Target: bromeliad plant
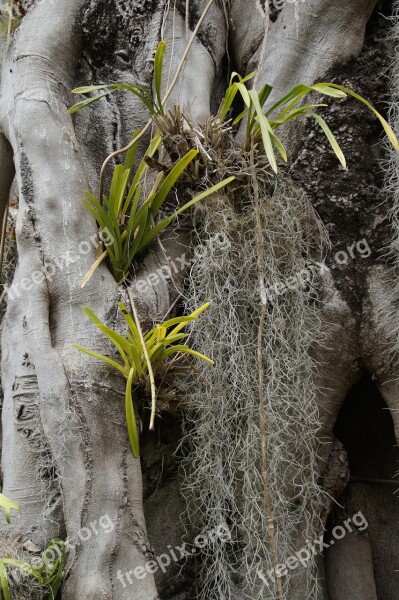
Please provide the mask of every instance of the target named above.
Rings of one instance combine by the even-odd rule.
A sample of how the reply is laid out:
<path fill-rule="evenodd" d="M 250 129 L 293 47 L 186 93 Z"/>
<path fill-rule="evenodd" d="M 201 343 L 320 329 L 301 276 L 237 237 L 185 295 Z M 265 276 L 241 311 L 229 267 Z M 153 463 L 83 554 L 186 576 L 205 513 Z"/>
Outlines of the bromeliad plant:
<path fill-rule="evenodd" d="M 169 194 L 187 167 L 196 157 L 198 153 L 194 148 L 179 160 L 166 175 L 163 171 L 159 173 L 148 196 L 143 200 L 143 190 L 142 181 L 149 167 L 148 163 L 158 148 L 162 140 L 161 133 L 155 135 L 137 169 L 133 175 L 133 167 L 137 152 L 138 143 L 133 144 L 127 153 L 124 163 L 115 167 L 108 196 L 103 195 L 103 205 L 91 192 L 86 191 L 85 205 L 95 218 L 100 228 L 107 231 L 107 235 L 112 241 L 96 261 L 82 281 L 83 288 L 101 262 L 108 256 L 112 273 L 117 282 L 121 283 L 127 278 L 131 266 L 136 256 L 146 248 L 181 214 L 192 206 L 230 183 L 235 177 L 230 177 L 200 193 L 170 215 L 161 219 L 159 217 Z"/>
<path fill-rule="evenodd" d="M 135 173 L 133 171 L 139 140 L 144 132 L 136 131 L 123 164 L 115 166 L 108 196 L 103 194 L 101 183 L 99 200 L 91 192 L 86 191 L 85 205 L 95 218 L 100 228 L 108 230 L 112 241 L 93 265 L 82 281 L 82 287 L 86 284 L 100 263 L 108 256 L 111 270 L 117 282 L 122 284 L 128 276 L 135 257 L 144 250 L 182 213 L 195 204 L 233 181 L 234 177 L 229 177 L 201 193 L 185 204 L 168 217 L 159 218 L 166 199 L 188 166 L 198 155 L 198 150 L 193 148 L 179 158 L 167 174 L 163 170 L 159 173 L 148 196 L 143 198 L 143 179 L 147 173 L 148 165 L 162 141 L 162 123 L 166 123 L 161 87 L 164 56 L 166 45 L 163 40 L 158 46 L 154 61 L 154 94 L 150 89 L 140 85 L 116 84 L 77 88 L 72 92 L 84 94 L 106 90 L 75 105 L 68 111 L 72 113 L 90 105 L 108 94 L 118 90 L 126 90 L 136 95 L 145 105 L 161 130 L 155 135 Z M 247 87 L 257 72 L 242 77 L 234 71 L 218 113 L 221 124 L 229 119 L 234 100 L 238 94 L 245 104 L 245 110 L 234 119 L 233 126 L 246 119 L 245 151 L 249 149 L 252 142 L 261 141 L 270 169 L 276 174 L 278 170 L 276 153 L 286 162 L 287 152 L 277 134 L 277 129 L 302 116 L 309 115 L 319 124 L 342 166 L 346 169 L 346 160 L 337 140 L 325 120 L 314 111 L 327 104 L 317 104 L 301 105 L 303 99 L 311 92 L 339 99 L 351 96 L 365 105 L 380 121 L 392 145 L 399 151 L 399 144 L 390 126 L 372 105 L 355 92 L 333 83 L 319 83 L 312 85 L 299 84 L 268 108 L 263 108 L 273 89 L 268 83 L 258 91 Z"/>
<path fill-rule="evenodd" d="M 246 118 L 246 136 L 245 143 L 248 148 L 252 139 L 257 140 L 261 139 L 269 163 L 272 170 L 277 174 L 278 168 L 274 147 L 285 162 L 287 162 L 287 154 L 285 148 L 276 134 L 276 130 L 290 121 L 306 115 L 313 117 L 320 126 L 343 168 L 346 168 L 346 160 L 337 140 L 326 122 L 314 109 L 327 106 L 326 104 L 318 104 L 304 105 L 300 104 L 307 95 L 312 92 L 338 99 L 342 99 L 350 96 L 363 104 L 379 119 L 390 142 L 395 149 L 399 151 L 399 143 L 393 131 L 387 122 L 373 106 L 360 95 L 340 85 L 325 82 L 312 85 L 299 84 L 277 101 L 265 111 L 264 106 L 274 88 L 268 84 L 264 85 L 259 92 L 253 89 L 248 89 L 245 84 L 256 76 L 256 72 L 251 73 L 244 78 L 234 71 L 231 77 L 229 86 L 219 109 L 219 117 L 222 123 L 230 116 L 232 105 L 237 95 L 240 95 L 246 107 L 234 120 L 232 124 L 236 125 Z"/>
<path fill-rule="evenodd" d="M 142 181 L 148 169 L 148 162 L 153 156 L 162 141 L 161 133 L 157 133 L 151 142 L 143 159 L 134 174 L 133 169 L 138 147 L 138 141 L 145 130 L 135 132 L 124 162 L 114 168 L 111 184 L 108 196 L 102 194 L 102 184 L 99 200 L 91 192 L 86 191 L 85 205 L 95 218 L 100 228 L 106 230 L 112 241 L 96 261 L 86 275 L 81 285 L 85 285 L 101 262 L 108 256 L 112 273 L 118 283 L 123 283 L 137 254 L 141 252 L 181 214 L 192 206 L 230 183 L 235 177 L 230 177 L 199 194 L 170 215 L 159 220 L 160 213 L 169 194 L 184 171 L 197 155 L 198 151 L 193 149 L 175 163 L 167 174 L 160 172 L 147 198 L 142 198 Z M 141 85 L 117 84 L 89 86 L 74 89 L 72 93 L 85 94 L 106 90 L 72 106 L 68 112 L 73 113 L 92 104 L 105 96 L 119 90 L 129 91 L 139 98 L 148 109 L 151 115 L 163 116 L 165 98 L 162 98 L 162 74 L 166 42 L 162 41 L 158 44 L 154 59 L 154 94 L 149 87 Z"/>
<path fill-rule="evenodd" d="M 278 128 L 297 118 L 308 115 L 315 119 L 322 129 L 342 166 L 346 169 L 346 161 L 338 142 L 325 120 L 314 110 L 328 105 L 324 104 L 301 105 L 302 101 L 310 92 L 339 99 L 350 96 L 365 105 L 380 121 L 388 138 L 395 149 L 399 151 L 399 143 L 389 124 L 369 102 L 357 93 L 337 84 L 326 82 L 311 85 L 299 84 L 295 86 L 268 109 L 263 108 L 273 89 L 272 85 L 266 84 L 258 91 L 246 87 L 257 74 L 255 71 L 244 77 L 240 76 L 237 72 L 233 72 L 218 114 L 220 121 L 223 122 L 231 116 L 231 108 L 238 93 L 245 104 L 245 109 L 233 121 L 233 125 L 240 123 L 244 118 L 247 120 L 245 146 L 249 148 L 252 138 L 261 140 L 269 165 L 274 173 L 278 172 L 275 149 L 284 161 L 287 162 L 287 153 L 276 132 Z M 165 117 L 164 106 L 165 101 L 161 95 L 161 86 L 163 65 L 166 43 L 161 40 L 156 51 L 154 63 L 154 95 L 149 88 L 124 84 L 116 84 L 84 87 L 73 90 L 74 93 L 87 94 L 107 88 L 107 91 L 78 103 L 68 110 L 72 113 L 89 105 L 108 94 L 121 89 L 129 91 L 139 97 L 147 107 L 152 117 Z"/>
<path fill-rule="evenodd" d="M 148 378 L 150 382 L 152 401 L 150 429 L 154 428 L 154 423 L 156 406 L 155 375 L 165 370 L 165 365 L 170 366 L 183 355 L 191 355 L 213 364 L 211 359 L 194 350 L 188 345 L 181 342 L 189 335 L 183 331 L 189 323 L 195 321 L 203 311 L 208 308 L 209 303 L 205 304 L 196 310 L 190 315 L 173 318 L 157 325 L 143 336 L 136 314 L 134 319 L 123 303 L 119 302 L 118 306 L 128 326 L 128 330 L 125 336 L 105 326 L 97 316 L 87 307 L 82 307 L 84 312 L 104 335 L 112 342 L 122 359 L 122 364 L 108 357 L 81 346 L 74 344 L 74 347 L 90 356 L 101 360 L 119 371 L 126 379 L 125 402 L 126 421 L 131 448 L 135 457 L 139 457 L 139 438 L 133 399 L 133 390 L 138 391 L 140 387 L 146 387 Z M 172 361 L 168 360 L 171 356 L 175 357 Z M 134 302 L 132 306 L 135 314 Z"/>

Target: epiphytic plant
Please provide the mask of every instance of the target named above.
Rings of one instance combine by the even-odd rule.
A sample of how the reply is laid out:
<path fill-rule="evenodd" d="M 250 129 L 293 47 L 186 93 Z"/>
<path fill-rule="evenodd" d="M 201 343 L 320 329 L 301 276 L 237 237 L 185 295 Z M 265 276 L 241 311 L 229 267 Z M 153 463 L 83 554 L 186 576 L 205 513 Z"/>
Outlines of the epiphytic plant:
<path fill-rule="evenodd" d="M 120 302 L 118 305 L 128 326 L 128 331 L 125 336 L 105 326 L 97 316 L 87 307 L 82 307 L 83 311 L 93 322 L 100 331 L 111 341 L 122 358 L 123 364 L 117 362 L 109 357 L 78 345 L 74 344 L 75 348 L 93 357 L 101 360 L 119 371 L 126 378 L 125 405 L 126 422 L 132 451 L 135 457 L 139 457 L 139 439 L 133 400 L 133 390 L 138 391 L 140 387 L 145 389 L 149 378 L 152 398 L 152 410 L 150 428 L 153 429 L 156 407 L 155 382 L 154 375 L 161 373 L 184 354 L 192 355 L 209 363 L 213 364 L 212 360 L 204 355 L 192 349 L 189 345 L 182 343 L 188 334 L 183 331 L 189 323 L 195 321 L 202 312 L 208 308 L 208 302 L 187 316 L 176 317 L 159 324 L 143 336 L 139 323 L 131 315 L 124 304 Z M 168 360 L 171 356 L 175 356 L 172 362 Z"/>
<path fill-rule="evenodd" d="M 360 95 L 340 85 L 325 82 L 312 85 L 298 84 L 265 111 L 264 106 L 273 89 L 269 84 L 264 85 L 259 92 L 253 89 L 247 89 L 245 84 L 255 76 L 256 71 L 243 78 L 238 73 L 234 72 L 231 77 L 229 86 L 222 101 L 219 111 L 219 117 L 222 122 L 228 118 L 232 105 L 237 94 L 241 96 L 246 108 L 234 119 L 233 124 L 237 124 L 246 117 L 246 138 L 245 143 L 249 148 L 252 137 L 256 140 L 261 139 L 270 166 L 276 174 L 278 170 L 274 147 L 285 162 L 287 161 L 287 152 L 275 132 L 280 127 L 293 120 L 305 115 L 309 115 L 313 117 L 323 130 L 333 150 L 342 166 L 346 169 L 346 161 L 338 142 L 326 122 L 314 109 L 327 106 L 324 104 L 300 105 L 301 101 L 312 92 L 342 100 L 349 95 L 366 106 L 380 121 L 390 142 L 395 149 L 399 151 L 399 143 L 393 131 L 387 122 L 373 106 Z"/>
<path fill-rule="evenodd" d="M 111 270 L 117 282 L 122 283 L 128 275 L 132 263 L 137 255 L 152 243 L 156 237 L 168 227 L 176 217 L 192 206 L 233 181 L 234 177 L 230 177 L 198 194 L 171 214 L 160 219 L 159 215 L 170 192 L 189 164 L 194 160 L 199 152 L 192 150 L 175 163 L 168 173 L 160 172 L 156 178 L 150 193 L 144 199 L 142 181 L 148 168 L 148 162 L 153 156 L 161 142 L 161 136 L 158 132 L 151 142 L 144 157 L 133 174 L 133 167 L 137 151 L 137 142 L 127 152 L 125 162 L 115 167 L 108 196 L 103 195 L 103 204 L 90 192 L 86 191 L 85 205 L 95 218 L 100 228 L 108 230 L 113 241 L 96 261 L 83 280 L 82 286 L 86 284 L 95 270 L 105 257 L 108 256 Z"/>

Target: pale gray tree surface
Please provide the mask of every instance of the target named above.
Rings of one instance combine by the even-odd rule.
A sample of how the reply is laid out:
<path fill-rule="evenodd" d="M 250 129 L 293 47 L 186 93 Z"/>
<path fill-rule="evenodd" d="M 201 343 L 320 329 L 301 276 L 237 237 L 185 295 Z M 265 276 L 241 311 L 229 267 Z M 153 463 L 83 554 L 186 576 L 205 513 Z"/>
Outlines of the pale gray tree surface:
<path fill-rule="evenodd" d="M 215 509 L 218 490 L 247 485 L 238 465 L 249 463 L 259 472 L 260 439 L 256 428 L 246 457 L 229 455 L 229 422 L 224 423 L 224 403 L 217 404 L 219 380 L 221 399 L 239 370 L 256 385 L 256 365 L 241 364 L 229 332 L 230 348 L 221 348 L 212 391 L 192 380 L 186 385 L 183 405 L 193 404 L 214 420 L 214 446 L 204 437 L 203 448 L 185 446 L 185 474 L 178 471 L 173 453 L 181 442 L 181 415 L 162 413 L 154 433 L 148 433 L 148 410 L 142 413 L 141 459 L 132 456 L 125 424 L 123 380 L 112 370 L 72 348 L 73 342 L 108 355 L 112 350 L 80 310 L 86 304 L 111 327 L 123 329 L 116 302 L 130 303 L 125 289 L 117 284 L 103 262 L 83 289 L 80 282 L 96 259 L 96 223 L 81 202 L 85 188 L 97 193 L 101 166 L 107 155 L 128 143 L 133 131 L 144 126 L 149 116 L 137 97 L 119 92 L 72 116 L 66 111 L 76 100 L 70 92 L 76 86 L 120 82 L 152 85 L 154 52 L 161 38 L 167 41 L 163 83 L 165 90 L 176 72 L 190 35 L 207 3 L 203 0 L 23 0 L 14 3 L 21 22 L 4 43 L 0 104 L 0 210 L 3 214 L 15 175 L 19 201 L 16 225 L 17 264 L 7 296 L 2 329 L 2 492 L 22 507 L 19 516 L 0 526 L 0 549 L 4 558 L 10 539 L 25 557 L 33 544 L 43 550 L 52 538 L 68 539 L 71 546 L 61 600 L 153 600 L 279 598 L 274 576 L 266 586 L 258 574 L 270 561 L 264 514 L 252 518 L 268 554 L 245 542 L 245 522 L 236 522 L 232 505 L 257 506 L 251 499 L 224 498 L 219 524 L 231 527 L 233 538 L 221 553 L 198 552 L 195 559 L 184 558 L 137 579 L 134 570 L 219 522 L 205 511 Z M 341 171 L 323 136 L 307 121 L 289 128 L 283 137 L 289 151 L 289 167 L 281 173 L 285 188 L 274 199 L 294 221 L 281 226 L 294 237 L 308 214 L 302 211 L 304 192 L 318 213 L 333 243 L 319 281 L 317 304 L 312 307 L 320 341 L 293 349 L 291 356 L 308 356 L 312 391 L 308 421 L 315 454 L 298 482 L 293 474 L 302 469 L 302 458 L 286 467 L 284 486 L 275 493 L 277 538 L 282 562 L 306 545 L 308 535 L 318 538 L 361 510 L 370 527 L 359 527 L 304 566 L 300 565 L 282 578 L 285 600 L 394 600 L 397 596 L 399 542 L 394 479 L 397 460 L 395 437 L 399 435 L 397 289 L 397 157 L 383 146 L 380 125 L 363 109 L 346 99 L 338 105 L 327 101 L 326 115 L 348 158 L 348 171 Z M 274 86 L 269 103 L 300 82 L 333 81 L 355 89 L 384 112 L 390 100 L 392 125 L 397 125 L 397 4 L 387 0 L 300 0 L 273 5 L 259 81 Z M 257 68 L 265 32 L 265 5 L 257 0 L 214 0 L 168 101 L 170 109 L 177 104 L 197 128 L 216 112 L 232 71 L 247 73 Z M 215 295 L 208 330 L 230 310 L 216 303 L 224 275 L 216 263 L 190 269 L 188 259 L 195 243 L 194 224 L 187 219 L 163 238 L 164 251 L 155 243 L 140 261 L 131 284 L 144 329 L 161 320 L 167 312 L 179 310 L 178 290 L 183 287 L 193 302 L 204 300 L 205 291 Z M 245 238 L 250 248 L 253 223 L 210 203 L 204 229 L 213 236 L 222 222 L 233 242 L 232 251 L 219 264 L 232 266 L 232 278 L 251 284 L 252 262 L 247 273 L 239 251 Z M 290 407 L 275 405 L 276 414 L 285 415 L 290 438 L 306 438 L 306 410 L 295 418 L 295 397 Z M 139 292 L 148 275 L 182 255 L 187 257 L 186 269 Z M 181 480 L 199 499 L 200 510 L 186 531 Z M 274 465 L 288 444 L 271 431 L 270 464 Z M 304 312 L 296 326 L 311 341 L 311 324 Z M 211 341 L 199 332 L 193 338 L 207 350 Z M 208 465 L 200 479 L 190 476 L 190 456 L 193 470 Z M 38 590 L 24 586 L 24 598 L 37 598 Z M 113 527 L 91 526 L 105 515 Z M 247 227 L 234 246 L 234 232 Z M 189 431 L 196 413 L 188 411 Z M 256 299 L 249 319 L 256 320 Z M 237 131 L 237 144 L 245 133 Z"/>

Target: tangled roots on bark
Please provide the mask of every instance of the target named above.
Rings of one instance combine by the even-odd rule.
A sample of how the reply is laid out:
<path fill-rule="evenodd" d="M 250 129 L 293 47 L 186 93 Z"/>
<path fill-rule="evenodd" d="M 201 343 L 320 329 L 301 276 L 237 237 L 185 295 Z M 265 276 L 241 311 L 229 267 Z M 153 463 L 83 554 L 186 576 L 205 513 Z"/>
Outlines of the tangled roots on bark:
<path fill-rule="evenodd" d="M 51 598 L 51 591 L 49 586 L 40 585 L 36 579 L 26 571 L 14 566 L 6 566 L 11 600 L 47 600 Z M 22 545 L 8 537 L 0 538 L 0 559 L 9 558 L 23 562 L 35 569 L 35 559 L 37 559 L 37 555 L 31 553 L 24 549 Z"/>
<path fill-rule="evenodd" d="M 255 218 L 250 185 L 240 195 L 241 208 L 236 208 L 226 196 L 220 196 L 200 208 L 201 223 L 197 228 L 199 241 L 189 279 L 189 311 L 207 301 L 212 303 L 191 332 L 193 346 L 215 360 L 216 367 L 197 365 L 202 377 L 194 375 L 182 383 L 187 401 L 184 405 L 186 457 L 183 462 L 185 475 L 184 493 L 187 499 L 191 519 L 205 534 L 224 525 L 231 533 L 231 541 L 226 542 L 225 536 L 208 536 L 202 563 L 200 598 L 206 600 L 249 599 L 276 600 L 272 582 L 269 588 L 262 583 L 258 573 L 274 568 L 268 535 L 261 469 L 261 437 L 259 421 L 257 341 L 260 312 Z M 317 216 L 305 196 L 286 183 L 271 184 L 259 178 L 263 227 L 263 244 L 266 266 L 266 286 L 269 292 L 267 321 L 264 338 L 265 389 L 268 429 L 268 466 L 279 560 L 283 562 L 295 551 L 293 537 L 300 523 L 304 537 L 314 538 L 320 522 L 315 516 L 320 498 L 320 491 L 316 477 L 318 414 L 313 376 L 315 364 L 309 355 L 309 347 L 321 338 L 317 308 L 318 275 L 312 265 L 323 258 L 325 235 Z M 310 563 L 307 586 L 310 598 L 318 586 Z M 279 294 L 274 293 L 276 283 L 280 283 Z"/>

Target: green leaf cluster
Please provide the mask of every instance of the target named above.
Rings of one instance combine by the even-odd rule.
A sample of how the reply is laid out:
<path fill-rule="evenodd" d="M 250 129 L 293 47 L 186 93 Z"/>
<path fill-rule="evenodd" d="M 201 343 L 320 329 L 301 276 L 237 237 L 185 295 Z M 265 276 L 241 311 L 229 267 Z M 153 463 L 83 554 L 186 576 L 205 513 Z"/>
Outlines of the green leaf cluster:
<path fill-rule="evenodd" d="M 188 166 L 198 154 L 198 150 L 191 150 L 177 162 L 166 175 L 163 171 L 157 177 L 149 195 L 143 200 L 142 180 L 148 168 L 147 160 L 153 156 L 162 141 L 161 133 L 156 133 L 137 169 L 133 173 L 133 167 L 137 152 L 138 143 L 133 144 L 127 153 L 124 163 L 115 167 L 108 196 L 103 196 L 103 204 L 89 191 L 85 191 L 86 199 L 82 201 L 93 215 L 101 229 L 106 229 L 112 237 L 113 241 L 84 278 L 82 285 L 85 285 L 101 261 L 108 255 L 112 272 L 117 282 L 122 283 L 128 275 L 130 267 L 135 257 L 147 247 L 181 214 L 192 206 L 230 183 L 235 177 L 230 177 L 198 194 L 170 215 L 159 221 L 158 217 L 169 194 Z"/>
<path fill-rule="evenodd" d="M 373 106 L 360 95 L 340 85 L 325 82 L 312 85 L 299 84 L 277 101 L 265 111 L 264 106 L 273 89 L 269 84 L 264 85 L 259 92 L 253 89 L 248 89 L 246 85 L 255 75 L 255 71 L 243 78 L 235 71 L 231 77 L 229 86 L 222 101 L 219 111 L 219 117 L 222 122 L 226 120 L 230 114 L 232 105 L 238 93 L 244 102 L 246 109 L 234 119 L 233 124 L 237 124 L 246 118 L 246 143 L 249 144 L 252 138 L 261 140 L 271 169 L 277 174 L 278 169 L 276 151 L 286 163 L 287 159 L 286 150 L 275 132 L 280 127 L 293 120 L 305 115 L 310 115 L 319 124 L 338 159 L 343 167 L 346 168 L 346 161 L 338 142 L 326 122 L 314 109 L 327 106 L 324 104 L 301 105 L 302 100 L 310 93 L 314 92 L 337 99 L 341 99 L 350 96 L 363 104 L 379 119 L 390 142 L 395 149 L 399 151 L 399 143 L 393 131 L 387 122 Z"/>
<path fill-rule="evenodd" d="M 74 347 L 90 356 L 101 360 L 119 371 L 124 377 L 126 381 L 125 400 L 125 414 L 130 443 L 133 454 L 137 459 L 139 455 L 139 438 L 135 415 L 132 392 L 133 388 L 145 384 L 148 373 L 148 366 L 145 355 L 145 351 L 155 369 L 172 356 L 185 354 L 195 356 L 213 365 L 213 360 L 196 351 L 183 341 L 188 335 L 184 330 L 189 323 L 195 321 L 202 312 L 208 308 L 209 303 L 204 304 L 190 315 L 173 318 L 157 325 L 144 336 L 145 349 L 144 349 L 136 323 L 124 304 L 120 302 L 118 305 L 127 324 L 128 330 L 125 336 L 104 325 L 89 307 L 81 307 L 84 312 L 104 335 L 112 342 L 122 359 L 122 364 L 104 355 L 75 344 Z"/>

